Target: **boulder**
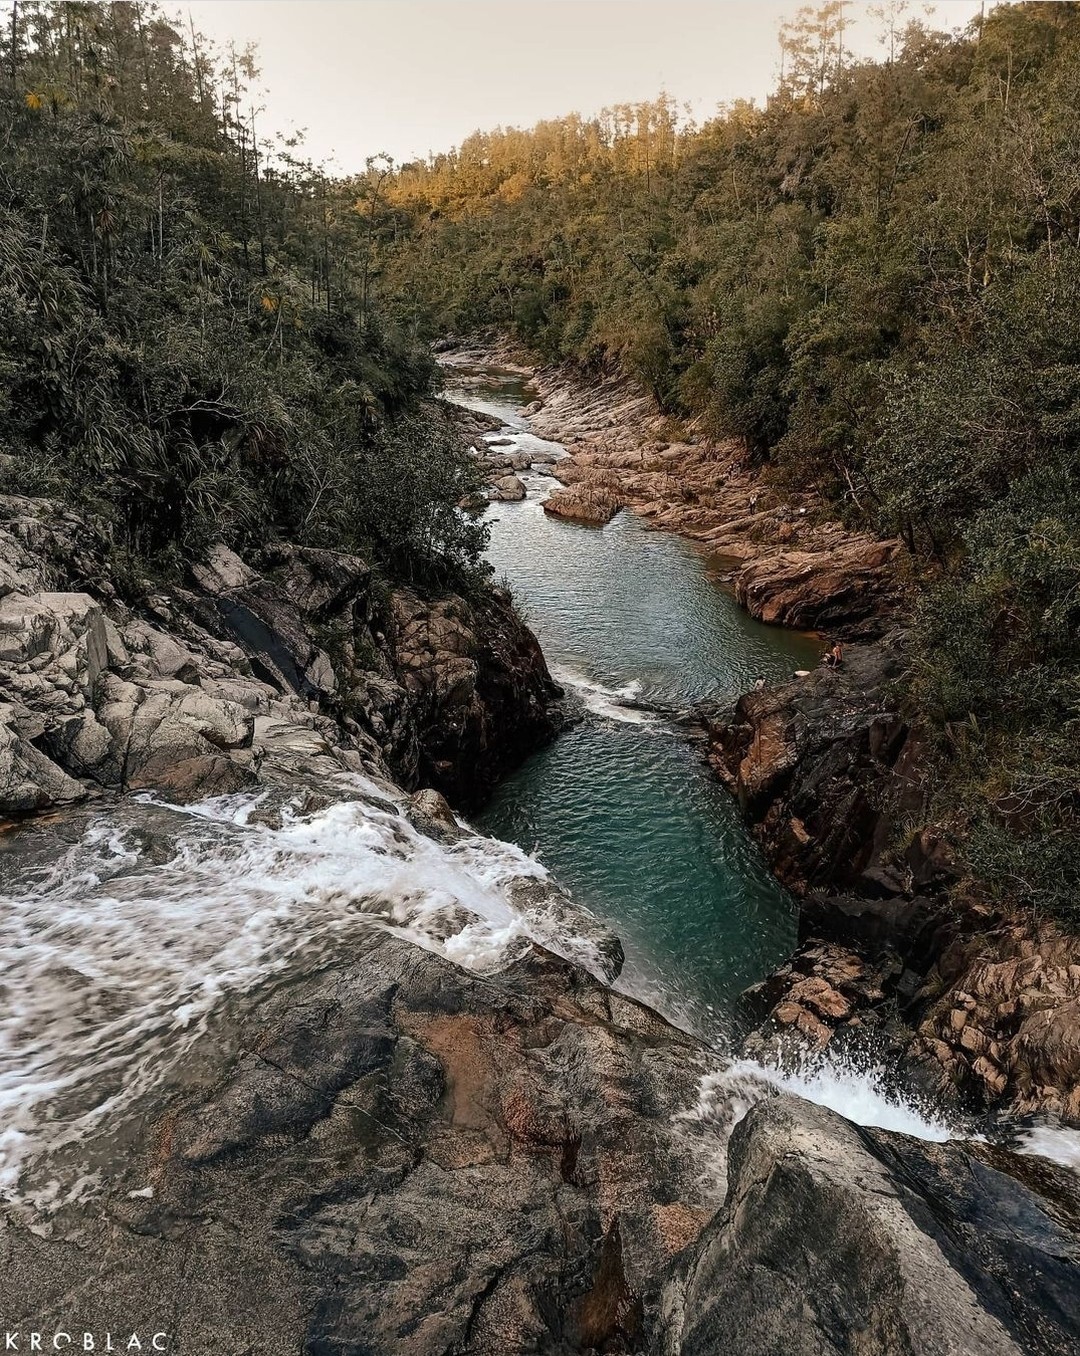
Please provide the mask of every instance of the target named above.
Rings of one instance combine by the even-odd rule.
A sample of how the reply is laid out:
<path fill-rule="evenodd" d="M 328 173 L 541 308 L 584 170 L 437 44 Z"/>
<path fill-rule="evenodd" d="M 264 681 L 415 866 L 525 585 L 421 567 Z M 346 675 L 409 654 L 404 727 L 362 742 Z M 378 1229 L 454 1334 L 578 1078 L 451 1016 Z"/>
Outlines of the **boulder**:
<path fill-rule="evenodd" d="M 749 561 L 734 575 L 736 598 L 754 616 L 766 622 L 807 630 L 827 630 L 846 639 L 880 637 L 896 612 L 901 595 L 896 563 L 902 549 L 900 541 L 858 537 L 841 539 L 832 549 L 813 551 L 780 551 Z"/>
<path fill-rule="evenodd" d="M 732 1350 L 747 1356 L 852 1356 L 906 1352 L 927 1356 L 1063 1356 L 1074 1351 L 1080 1327 L 1080 1243 L 1076 1223 L 1077 1187 L 1069 1174 L 1007 1153 L 961 1143 L 931 1144 L 884 1132 L 862 1130 L 833 1113 L 789 1097 L 758 1104 L 736 1129 L 729 1144 L 729 1192 L 724 1207 L 702 1235 L 668 1292 L 668 1306 L 679 1335 L 666 1349 L 681 1356 L 711 1356 Z"/>
<path fill-rule="evenodd" d="M 459 597 L 426 597 L 413 590 L 399 589 L 392 598 L 393 624 L 389 643 L 397 679 L 406 692 L 416 730 L 418 759 L 415 767 L 394 767 L 407 785 L 428 785 L 446 795 L 454 805 L 468 809 L 482 802 L 502 774 L 554 733 L 557 726 L 549 706 L 560 691 L 551 679 L 537 641 L 518 616 L 508 595 L 492 588 L 469 602 Z"/>
<path fill-rule="evenodd" d="M 574 485 L 555 490 L 542 503 L 544 511 L 550 515 L 581 523 L 602 525 L 608 522 L 620 511 L 625 502 L 617 492 L 606 485 L 581 482 Z"/>
<path fill-rule="evenodd" d="M 492 499 L 510 502 L 523 501 L 526 497 L 526 487 L 517 475 L 510 474 L 501 477 L 495 481 L 491 494 Z"/>
<path fill-rule="evenodd" d="M 893 848 L 907 822 L 923 808 L 923 787 L 910 768 L 918 759 L 918 740 L 888 692 L 902 671 L 902 638 L 894 637 L 888 644 L 847 646 L 842 669 L 820 668 L 794 682 L 744 694 L 732 708 L 705 713 L 711 766 L 732 791 L 781 879 L 800 896 L 817 887 L 856 891 L 880 897 L 904 890 L 909 872 Z"/>
<path fill-rule="evenodd" d="M 29 714 L 8 703 L 0 703 L 0 816 L 20 815 L 82 800 L 87 794 L 84 788 L 24 737 L 20 730 L 20 724 L 27 720 Z"/>
<path fill-rule="evenodd" d="M 54 683 L 68 680 L 78 686 L 85 699 L 90 697 L 97 679 L 109 661 L 104 612 L 99 603 L 85 593 L 43 592 L 29 596 L 12 591 L 0 599 L 0 667 L 12 671 L 12 680 L 45 670 L 51 671 Z"/>

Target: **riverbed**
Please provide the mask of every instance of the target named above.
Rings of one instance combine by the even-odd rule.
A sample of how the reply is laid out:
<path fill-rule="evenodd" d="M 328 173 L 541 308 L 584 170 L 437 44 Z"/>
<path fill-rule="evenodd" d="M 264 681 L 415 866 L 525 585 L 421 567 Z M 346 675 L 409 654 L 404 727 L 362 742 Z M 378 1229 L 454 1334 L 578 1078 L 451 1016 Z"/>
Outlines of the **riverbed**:
<path fill-rule="evenodd" d="M 682 1024 L 722 1040 L 738 993 L 783 960 L 795 941 L 795 913 L 791 899 L 773 878 L 731 800 L 667 710 L 736 696 L 760 678 L 775 682 L 818 662 L 821 644 L 813 637 L 756 622 L 739 605 L 723 582 L 724 564 L 678 536 L 650 530 L 628 510 L 602 528 L 574 524 L 545 514 L 541 503 L 556 483 L 542 468 L 521 473 L 529 494 L 522 503 L 493 503 L 485 514 L 491 531 L 488 558 L 538 636 L 552 672 L 567 691 L 580 721 L 503 783 L 477 822 L 485 832 L 535 853 L 575 898 L 618 933 L 628 954 L 623 986 Z M 501 451 L 563 455 L 564 448 L 536 438 L 520 411 L 535 395 L 522 374 L 505 370 L 449 369 L 448 398 L 501 419 L 504 426 L 487 437 Z"/>

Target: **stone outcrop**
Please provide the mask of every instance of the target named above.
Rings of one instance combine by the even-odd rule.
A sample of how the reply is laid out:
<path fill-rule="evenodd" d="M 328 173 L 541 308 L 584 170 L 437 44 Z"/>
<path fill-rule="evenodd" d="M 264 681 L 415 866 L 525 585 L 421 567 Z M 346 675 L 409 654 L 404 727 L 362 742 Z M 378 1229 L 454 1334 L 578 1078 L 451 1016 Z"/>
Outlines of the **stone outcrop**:
<path fill-rule="evenodd" d="M 732 709 L 707 714 L 710 764 L 734 795 L 781 880 L 800 896 L 816 886 L 881 895 L 901 893 L 911 886 L 929 887 L 947 868 L 946 863 L 922 858 L 914 844 L 904 852 L 894 851 L 903 823 L 924 813 L 926 791 L 918 737 L 887 692 L 902 669 L 902 654 L 897 637 L 885 646 L 849 646 L 839 671 L 822 667 L 785 685 L 744 694 Z"/>
<path fill-rule="evenodd" d="M 748 562 L 734 574 L 736 598 L 752 615 L 764 621 L 801 629 L 818 629 L 846 637 L 879 635 L 883 618 L 888 618 L 895 609 L 897 588 L 894 567 L 901 548 L 897 541 L 880 542 L 856 535 L 842 540 L 830 549 L 778 551 Z"/>
<path fill-rule="evenodd" d="M 425 783 L 472 806 L 502 772 L 553 732 L 548 703 L 557 692 L 534 640 L 502 594 L 422 599 L 413 592 L 376 600 L 368 562 L 345 554 L 278 543 L 248 562 L 220 543 L 192 565 L 190 581 L 167 589 L 147 588 L 136 607 L 121 602 L 107 578 L 107 546 L 79 516 L 43 501 L 0 499 L 0 815 L 22 814 L 105 790 L 158 790 L 183 799 L 231 791 L 294 766 L 301 751 L 335 770 L 395 778 L 409 789 Z"/>
<path fill-rule="evenodd" d="M 476 599 L 451 598 L 425 599 L 412 590 L 397 590 L 392 599 L 392 655 L 395 674 L 407 695 L 419 748 L 417 770 L 410 780 L 432 785 L 463 806 L 474 807 L 490 793 L 497 779 L 552 734 L 551 703 L 560 691 L 552 681 L 536 639 L 516 614 L 508 593 L 492 588 Z"/>
<path fill-rule="evenodd" d="M 1073 1286 L 1078 1261 L 1076 1208 L 1080 1200 L 1073 1174 L 975 1145 L 930 1144 L 878 1131 L 861 1130 L 830 1112 L 785 1097 L 757 1106 L 735 1130 L 729 1148 L 728 1200 L 683 1263 L 668 1295 L 671 1328 L 677 1335 L 662 1349 L 670 1356 L 706 1356 L 735 1351 L 747 1356 L 839 1356 L 843 1353 L 1008 1356 L 1064 1356 L 1074 1350 L 1080 1327 L 1080 1297 Z"/>
<path fill-rule="evenodd" d="M 961 928 L 937 956 L 916 996 L 916 1035 L 906 1052 L 920 1082 L 933 1096 L 985 1105 L 1005 1103 L 1017 1114 L 1048 1114 L 1080 1127 L 1080 939 L 1045 922 L 989 919 L 982 928 Z"/>
<path fill-rule="evenodd" d="M 13 1221 L 0 1234 L 0 1302 L 26 1326 L 44 1324 L 58 1293 L 77 1294 L 79 1330 L 169 1330 L 172 1350 L 353 1351 L 400 1356 L 456 1351 L 488 1354 L 649 1350 L 657 1335 L 660 1280 L 670 1260 L 694 1239 L 723 1196 L 723 1174 L 702 1174 L 710 1127 L 677 1117 L 694 1107 L 700 1064 L 689 1042 L 644 1008 L 604 989 L 567 963 L 535 951 L 499 976 L 480 979 L 401 940 L 377 937 L 356 965 L 303 980 L 257 1010 L 213 1088 L 148 1121 L 107 1200 L 82 1211 L 72 1242 L 36 1237 Z"/>
<path fill-rule="evenodd" d="M 397 938 L 376 934 L 355 963 L 315 973 L 263 998 L 193 1090 L 178 1090 L 172 1104 L 123 1127 L 129 1147 L 101 1195 L 44 1224 L 10 1210 L 0 1236 L 0 1299 L 8 1328 L 52 1332 L 62 1303 L 76 1309 L 79 1332 L 168 1332 L 170 1351 L 255 1350 L 267 1354 L 361 1351 L 376 1356 L 649 1353 L 655 1356 L 705 1356 L 714 1352 L 950 1356 L 1065 1356 L 1080 1329 L 1080 1202 L 1074 1181 L 1045 1162 L 971 1144 L 932 1145 L 858 1127 L 797 1099 L 766 1096 L 729 1135 L 730 1118 L 701 1112 L 700 1079 L 712 1058 L 649 1011 L 535 948 L 497 975 L 474 976 Z"/>
<path fill-rule="evenodd" d="M 932 1096 L 973 1110 L 1003 1106 L 1018 1114 L 1046 1113 L 1080 1126 L 1080 941 L 1044 920 L 1005 917 L 973 898 L 958 900 L 952 890 L 957 871 L 946 831 L 928 820 L 930 763 L 923 738 L 889 695 L 902 666 L 902 644 L 897 637 L 877 646 L 849 646 L 841 670 L 821 669 L 782 687 L 747 693 L 729 710 L 707 713 L 710 763 L 734 795 L 774 869 L 799 899 L 799 948 L 791 960 L 746 995 L 746 1010 L 756 1025 L 747 1049 L 757 1057 L 783 1064 L 828 1046 L 888 1055 L 892 1067 Z"/>
<path fill-rule="evenodd" d="M 601 525 L 611 520 L 626 502 L 616 488 L 602 481 L 589 480 L 554 490 L 543 502 L 543 510 L 550 515 L 582 523 Z"/>

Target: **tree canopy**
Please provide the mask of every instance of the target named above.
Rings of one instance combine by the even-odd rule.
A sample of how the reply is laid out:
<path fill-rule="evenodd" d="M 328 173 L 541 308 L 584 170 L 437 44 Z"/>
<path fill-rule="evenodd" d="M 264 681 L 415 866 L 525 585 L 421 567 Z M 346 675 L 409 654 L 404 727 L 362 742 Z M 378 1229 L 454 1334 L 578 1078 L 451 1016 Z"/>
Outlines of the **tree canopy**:
<path fill-rule="evenodd" d="M 903 537 L 923 586 L 913 633 L 912 701 L 932 719 L 942 754 L 944 801 L 955 804 L 1009 895 L 1073 910 L 1080 891 L 1076 844 L 1080 782 L 1080 346 L 1080 6 L 1073 3 L 997 5 L 957 37 L 927 30 L 903 0 L 876 6 L 880 57 L 856 60 L 845 41 L 845 5 L 836 1 L 799 10 L 781 32 L 782 69 L 765 106 L 736 102 L 698 127 L 669 98 L 470 137 L 456 151 L 401 168 L 388 184 L 377 242 L 384 285 L 404 321 L 433 333 L 490 323 L 511 330 L 544 358 L 633 377 L 671 414 L 719 436 L 736 436 L 775 480 L 820 490 L 849 523 Z M 1012 860 L 1002 844 L 1024 844 Z"/>
<path fill-rule="evenodd" d="M 333 183 L 288 145 L 270 148 L 260 141 L 250 84 L 256 73 L 253 52 L 215 53 L 195 31 L 183 31 L 152 3 L 37 3 L 22 1 L 7 12 L 0 64 L 0 455 L 8 487 L 74 499 L 105 517 L 123 548 L 160 567 L 218 536 L 244 547 L 274 536 L 367 552 L 400 576 L 441 578 L 476 566 L 484 534 L 454 507 L 471 483 L 470 464 L 420 411 L 434 372 L 429 352 L 376 312 L 370 292 L 370 185 Z"/>

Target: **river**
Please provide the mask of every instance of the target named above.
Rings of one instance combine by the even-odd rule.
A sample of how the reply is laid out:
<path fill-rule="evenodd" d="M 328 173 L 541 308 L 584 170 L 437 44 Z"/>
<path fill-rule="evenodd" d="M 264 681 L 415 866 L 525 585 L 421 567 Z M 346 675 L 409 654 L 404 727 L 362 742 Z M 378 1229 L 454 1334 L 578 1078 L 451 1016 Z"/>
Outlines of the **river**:
<path fill-rule="evenodd" d="M 708 1038 L 720 1055 L 731 1055 L 728 1020 L 736 994 L 784 957 L 794 938 L 794 906 L 768 872 L 731 803 L 683 732 L 656 709 L 735 694 L 759 676 L 775 679 L 816 661 L 816 642 L 750 621 L 717 580 L 717 564 L 675 536 L 648 532 L 630 513 L 597 530 L 547 519 L 539 505 L 551 479 L 527 473 L 528 499 L 489 508 L 491 562 L 520 600 L 579 719 L 503 784 L 469 835 L 444 845 L 412 826 L 406 795 L 390 785 L 343 772 L 323 784 L 314 810 L 300 785 L 267 786 L 178 808 L 147 796 L 99 798 L 79 808 L 10 825 L 0 840 L 0 1197 L 40 1218 L 62 1210 L 76 1223 L 87 1199 L 107 1188 L 145 1131 L 175 1099 L 211 1086 L 235 1055 L 244 1017 L 280 988 L 344 959 L 362 967 L 365 948 L 388 931 L 475 971 L 497 972 L 531 940 L 594 968 L 614 930 L 627 952 L 619 986 Z M 861 1121 L 935 1138 L 951 1133 L 937 1117 L 883 1094 L 874 1075 L 821 1065 L 796 1080 L 722 1058 L 702 1087 L 701 1116 L 730 1118 L 772 1080 Z M 518 376 L 485 372 L 456 398 L 496 411 L 513 446 L 529 446 L 532 435 L 516 410 L 529 393 Z M 1080 1154 L 1080 1144 L 1044 1133 L 1032 1151 Z M 552 904 L 554 880 L 575 898 Z"/>
<path fill-rule="evenodd" d="M 736 995 L 779 963 L 792 948 L 795 932 L 793 903 L 771 875 L 729 796 L 678 727 L 634 703 L 675 707 L 738 695 L 760 677 L 776 681 L 817 663 L 821 646 L 811 637 L 762 624 L 749 617 L 719 580 L 724 565 L 676 535 L 652 531 L 632 512 L 622 512 L 603 528 L 573 524 L 544 514 L 541 503 L 555 483 L 549 475 L 525 472 L 526 501 L 493 504 L 487 512 L 491 535 L 488 555 L 497 578 L 506 582 L 539 639 L 554 675 L 569 692 L 582 720 L 503 783 L 478 821 L 484 831 L 534 852 L 578 900 L 618 932 L 628 955 L 623 985 L 679 1022 L 721 1039 Z M 563 452 L 557 445 L 535 439 L 519 409 L 534 397 L 523 376 L 509 371 L 450 369 L 449 398 L 502 419 L 504 428 L 488 436 L 503 451 Z"/>

